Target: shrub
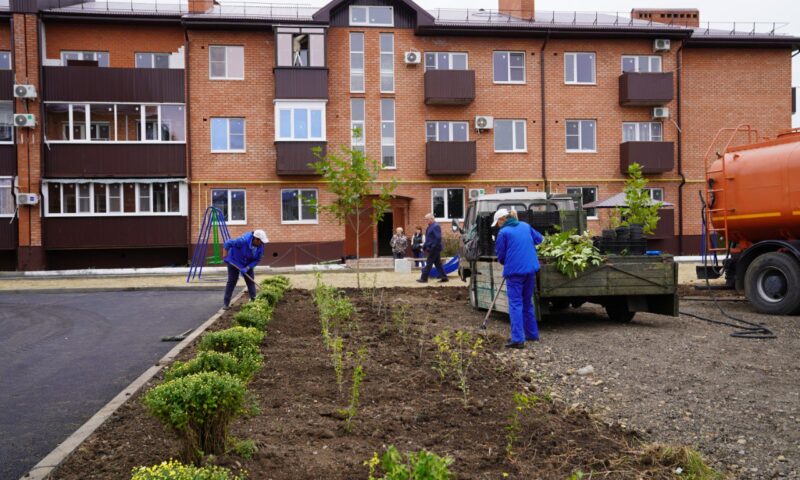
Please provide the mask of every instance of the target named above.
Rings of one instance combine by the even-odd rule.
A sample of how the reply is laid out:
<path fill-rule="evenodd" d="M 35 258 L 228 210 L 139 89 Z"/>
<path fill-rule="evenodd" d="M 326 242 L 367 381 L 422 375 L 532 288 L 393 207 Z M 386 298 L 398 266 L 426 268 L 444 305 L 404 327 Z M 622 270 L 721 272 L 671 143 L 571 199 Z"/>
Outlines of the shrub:
<path fill-rule="evenodd" d="M 253 440 L 242 440 L 231 438 L 232 446 L 232 450 L 238 455 L 246 459 L 251 459 L 258 450 L 257 446 Z"/>
<path fill-rule="evenodd" d="M 151 413 L 163 423 L 173 429 L 183 442 L 185 458 L 193 463 L 199 461 L 205 454 L 219 454 L 224 452 L 228 426 L 233 419 L 244 412 L 246 390 L 242 381 L 228 374 L 212 372 L 202 372 L 175 379 L 157 386 L 148 391 L 144 398 L 145 403 Z"/>
<path fill-rule="evenodd" d="M 264 286 L 258 293 L 256 299 L 265 302 L 269 305 L 274 307 L 282 298 L 284 292 L 279 287 L 271 286 Z"/>
<path fill-rule="evenodd" d="M 291 285 L 290 281 L 287 277 L 283 276 L 269 276 L 264 279 L 261 284 L 262 288 L 268 285 L 275 285 L 280 286 L 284 290 L 288 289 Z"/>
<path fill-rule="evenodd" d="M 448 468 L 453 463 L 453 459 L 449 457 L 441 457 L 425 450 L 409 454 L 405 460 L 402 455 L 392 444 L 380 459 L 376 452 L 371 459 L 364 464 L 370 468 L 368 480 L 447 480 L 453 477 Z M 378 465 L 384 473 L 384 477 L 375 477 Z"/>
<path fill-rule="evenodd" d="M 604 260 L 598 249 L 594 246 L 591 233 L 587 231 L 580 235 L 576 234 L 574 229 L 570 231 L 545 235 L 544 240 L 537 248 L 540 257 L 552 257 L 555 261 L 556 268 L 564 275 L 570 278 L 575 278 L 588 267 L 600 265 Z"/>
<path fill-rule="evenodd" d="M 260 330 L 264 330 L 269 322 L 272 318 L 273 310 L 272 306 L 267 302 L 261 300 L 258 300 L 245 304 L 235 315 L 233 319 L 236 324 L 243 327 L 251 327 Z"/>
<path fill-rule="evenodd" d="M 246 476 L 235 476 L 227 469 L 218 466 L 198 467 L 191 465 L 185 465 L 175 460 L 169 460 L 157 465 L 148 467 L 140 466 L 133 469 L 131 480 L 244 480 Z"/>
<path fill-rule="evenodd" d="M 177 362 L 166 372 L 165 377 L 167 381 L 201 372 L 209 372 L 226 373 L 234 376 L 245 382 L 249 382 L 252 378 L 263 366 L 263 356 L 251 349 L 239 358 L 231 353 L 211 351 L 202 351 L 193 359 L 186 362 Z"/>
<path fill-rule="evenodd" d="M 264 339 L 265 335 L 263 331 L 250 327 L 237 326 L 228 329 L 205 334 L 201 339 L 198 348 L 202 351 L 207 351 L 211 350 L 219 352 L 233 353 L 239 356 L 236 352 L 241 352 L 249 347 L 258 347 Z"/>

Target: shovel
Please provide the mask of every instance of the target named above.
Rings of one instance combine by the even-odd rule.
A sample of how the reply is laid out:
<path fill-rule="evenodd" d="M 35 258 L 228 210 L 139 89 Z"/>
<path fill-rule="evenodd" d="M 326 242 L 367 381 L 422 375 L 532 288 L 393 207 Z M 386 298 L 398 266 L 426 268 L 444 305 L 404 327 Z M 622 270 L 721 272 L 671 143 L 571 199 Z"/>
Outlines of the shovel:
<path fill-rule="evenodd" d="M 227 264 L 234 266 L 244 277 L 252 282 L 256 287 L 257 291 L 261 291 L 261 288 L 257 282 L 243 270 L 237 266 L 230 263 Z"/>
<path fill-rule="evenodd" d="M 501 291 L 505 283 L 505 278 L 503 278 L 500 285 L 495 294 L 492 302 L 482 323 L 479 328 L 481 330 L 487 330 L 487 323 Z"/>

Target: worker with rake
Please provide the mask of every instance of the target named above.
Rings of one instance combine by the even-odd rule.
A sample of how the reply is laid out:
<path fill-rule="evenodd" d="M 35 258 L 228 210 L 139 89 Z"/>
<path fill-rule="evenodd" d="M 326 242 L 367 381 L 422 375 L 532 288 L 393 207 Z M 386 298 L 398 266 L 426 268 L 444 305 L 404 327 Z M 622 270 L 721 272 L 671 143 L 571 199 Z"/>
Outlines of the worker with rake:
<path fill-rule="evenodd" d="M 256 295 L 256 287 L 254 277 L 254 268 L 262 259 L 264 252 L 264 244 L 269 242 L 264 230 L 256 230 L 252 232 L 248 232 L 238 238 L 227 240 L 224 244 L 227 254 L 224 260 L 227 265 L 228 277 L 224 297 L 223 310 L 230 309 L 230 303 L 233 291 L 237 284 L 239 275 L 244 277 L 250 299 L 255 301 Z"/>
<path fill-rule="evenodd" d="M 503 275 L 506 285 L 511 328 L 511 338 L 505 346 L 508 348 L 523 349 L 526 341 L 539 341 L 539 336 L 533 303 L 533 297 L 535 285 L 535 277 L 540 268 L 535 245 L 539 244 L 544 240 L 542 235 L 526 223 L 518 221 L 516 212 L 501 208 L 494 215 L 493 227 L 498 226 L 500 230 L 496 240 L 496 253 L 499 263 L 503 265 Z"/>

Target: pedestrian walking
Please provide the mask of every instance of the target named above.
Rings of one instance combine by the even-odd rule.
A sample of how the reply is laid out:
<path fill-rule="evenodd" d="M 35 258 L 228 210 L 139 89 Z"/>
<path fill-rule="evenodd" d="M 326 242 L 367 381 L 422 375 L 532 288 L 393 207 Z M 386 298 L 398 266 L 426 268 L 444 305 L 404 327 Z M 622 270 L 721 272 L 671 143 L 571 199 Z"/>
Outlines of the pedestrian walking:
<path fill-rule="evenodd" d="M 237 284 L 239 275 L 244 276 L 250 299 L 255 301 L 256 295 L 256 290 L 254 270 L 263 257 L 264 251 L 264 244 L 269 242 L 266 233 L 262 230 L 256 230 L 252 232 L 248 232 L 238 238 L 227 240 L 224 244 L 227 254 L 224 260 L 227 265 L 228 277 L 224 295 L 223 309 L 229 309 L 233 291 Z"/>
<path fill-rule="evenodd" d="M 427 283 L 430 274 L 431 268 L 435 266 L 440 275 L 440 282 L 444 283 L 449 281 L 441 262 L 441 253 L 443 248 L 441 227 L 436 223 L 433 213 L 429 213 L 425 216 L 428 226 L 425 235 L 425 240 L 423 244 L 423 249 L 427 254 L 426 264 L 422 271 L 421 277 L 416 281 L 420 283 Z"/>
<path fill-rule="evenodd" d="M 492 227 L 496 226 L 500 228 L 496 241 L 496 253 L 499 263 L 503 265 L 503 271 L 507 292 L 511 329 L 511 336 L 506 348 L 524 349 L 525 341 L 539 341 L 539 335 L 533 302 L 535 286 L 535 277 L 540 268 L 535 246 L 543 242 L 543 236 L 529 225 L 518 220 L 515 212 L 502 208 L 495 213 Z"/>
<path fill-rule="evenodd" d="M 423 256 L 423 245 L 425 241 L 425 237 L 420 226 L 417 226 L 414 235 L 412 236 L 411 245 L 413 255 L 415 259 L 421 259 Z M 415 266 L 419 267 L 423 265 L 423 261 L 415 260 Z"/>
<path fill-rule="evenodd" d="M 404 259 L 409 243 L 407 238 L 404 233 L 403 228 L 398 227 L 395 234 L 393 236 L 390 241 L 390 245 L 392 250 L 394 259 Z"/>

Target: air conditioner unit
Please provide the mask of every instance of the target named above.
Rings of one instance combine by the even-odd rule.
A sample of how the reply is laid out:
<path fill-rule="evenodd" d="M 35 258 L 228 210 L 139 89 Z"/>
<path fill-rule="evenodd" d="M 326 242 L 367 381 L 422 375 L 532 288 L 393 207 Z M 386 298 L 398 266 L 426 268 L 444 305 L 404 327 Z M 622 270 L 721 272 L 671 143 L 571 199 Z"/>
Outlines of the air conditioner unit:
<path fill-rule="evenodd" d="M 492 116 L 475 116 L 475 128 L 479 130 L 492 129 L 493 127 L 494 120 Z"/>
<path fill-rule="evenodd" d="M 39 195 L 34 193 L 16 193 L 16 203 L 18 206 L 37 205 L 39 202 Z"/>
<path fill-rule="evenodd" d="M 486 194 L 485 193 L 485 189 L 470 189 L 469 192 L 469 199 L 472 200 L 476 199 L 481 196 Z"/>
<path fill-rule="evenodd" d="M 14 125 L 17 127 L 21 127 L 34 128 L 36 125 L 36 118 L 34 114 L 14 114 Z"/>
<path fill-rule="evenodd" d="M 669 39 L 655 39 L 653 48 L 654 52 L 669 52 L 671 47 Z"/>
<path fill-rule="evenodd" d="M 655 119 L 665 119 L 669 118 L 669 108 L 665 107 L 654 107 L 652 113 L 652 117 Z"/>
<path fill-rule="evenodd" d="M 408 51 L 410 52 L 405 52 L 404 56 L 404 60 L 406 64 L 419 64 L 421 61 L 421 56 L 420 52 L 412 51 Z"/>
<path fill-rule="evenodd" d="M 20 84 L 15 84 L 13 88 L 14 88 L 14 98 L 21 98 L 25 99 L 30 98 L 36 98 L 37 94 L 36 89 L 34 85 Z"/>

